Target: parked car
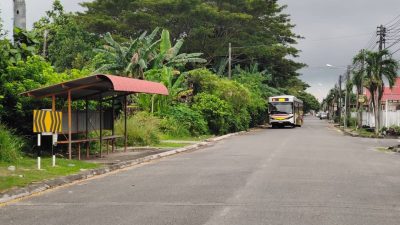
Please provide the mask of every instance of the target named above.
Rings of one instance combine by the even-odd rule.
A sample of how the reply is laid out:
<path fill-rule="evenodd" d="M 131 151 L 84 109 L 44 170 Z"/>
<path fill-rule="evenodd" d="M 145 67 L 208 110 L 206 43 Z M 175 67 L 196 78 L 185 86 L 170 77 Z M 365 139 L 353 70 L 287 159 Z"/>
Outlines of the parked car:
<path fill-rule="evenodd" d="M 326 112 L 323 112 L 319 113 L 319 116 L 320 120 L 325 119 L 329 118 L 328 117 Z"/>

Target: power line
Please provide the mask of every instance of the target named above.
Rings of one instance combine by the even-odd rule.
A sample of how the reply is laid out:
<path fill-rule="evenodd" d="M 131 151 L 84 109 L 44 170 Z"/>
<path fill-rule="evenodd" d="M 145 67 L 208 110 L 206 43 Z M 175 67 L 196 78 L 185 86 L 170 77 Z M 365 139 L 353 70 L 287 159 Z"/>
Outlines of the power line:
<path fill-rule="evenodd" d="M 394 43 L 384 49 L 388 49 L 392 47 L 400 42 L 400 39 L 398 39 L 398 40 L 394 42 Z"/>
<path fill-rule="evenodd" d="M 400 51 L 400 48 L 391 53 L 392 56 L 396 53 Z"/>
<path fill-rule="evenodd" d="M 385 26 L 386 26 L 393 22 L 397 19 L 399 18 L 400 20 L 400 14 L 398 15 L 393 19 L 385 24 Z"/>

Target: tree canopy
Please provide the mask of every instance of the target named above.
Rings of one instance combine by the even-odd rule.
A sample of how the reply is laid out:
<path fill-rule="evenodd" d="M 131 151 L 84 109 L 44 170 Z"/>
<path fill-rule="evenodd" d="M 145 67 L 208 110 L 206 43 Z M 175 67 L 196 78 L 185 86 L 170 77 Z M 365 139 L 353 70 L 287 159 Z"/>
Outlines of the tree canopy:
<path fill-rule="evenodd" d="M 150 31 L 158 27 L 167 29 L 171 32 L 172 40 L 177 40 L 185 37 L 185 42 L 182 48 L 182 52 L 202 52 L 207 60 L 210 67 L 221 64 L 225 66 L 228 52 L 228 44 L 232 42 L 233 65 L 240 64 L 243 68 L 258 62 L 261 70 L 266 69 L 272 74 L 271 85 L 285 87 L 291 79 L 296 79 L 299 74 L 295 71 L 305 66 L 290 59 L 297 57 L 300 51 L 293 46 L 300 37 L 291 31 L 294 26 L 290 21 L 289 15 L 283 13 L 285 6 L 278 5 L 277 0 L 238 0 L 234 1 L 228 0 L 211 1 L 193 0 L 161 0 L 157 1 L 139 0 L 123 0 L 119 1 L 105 0 L 94 0 L 96 1 L 81 3 L 86 8 L 86 12 L 79 14 L 79 22 L 90 31 L 99 34 L 111 33 L 117 39 L 127 39 L 138 36 L 145 31 Z"/>

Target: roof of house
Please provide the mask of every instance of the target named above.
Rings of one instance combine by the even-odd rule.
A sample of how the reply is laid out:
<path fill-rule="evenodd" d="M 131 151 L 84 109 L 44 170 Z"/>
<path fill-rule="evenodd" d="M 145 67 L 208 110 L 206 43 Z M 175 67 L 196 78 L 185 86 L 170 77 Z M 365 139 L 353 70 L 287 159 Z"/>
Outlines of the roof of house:
<path fill-rule="evenodd" d="M 392 88 L 386 87 L 384 88 L 384 92 L 382 97 L 382 101 L 391 100 L 400 100 L 400 78 L 396 78 L 396 80 L 395 84 Z"/>

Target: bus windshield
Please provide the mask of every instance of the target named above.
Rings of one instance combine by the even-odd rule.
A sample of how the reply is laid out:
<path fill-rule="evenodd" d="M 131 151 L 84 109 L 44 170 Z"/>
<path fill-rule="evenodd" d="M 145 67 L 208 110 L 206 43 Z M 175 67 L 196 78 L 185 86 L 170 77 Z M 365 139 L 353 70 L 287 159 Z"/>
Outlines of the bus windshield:
<path fill-rule="evenodd" d="M 293 103 L 289 102 L 273 102 L 269 104 L 269 108 L 270 114 L 292 114 L 293 112 Z"/>

